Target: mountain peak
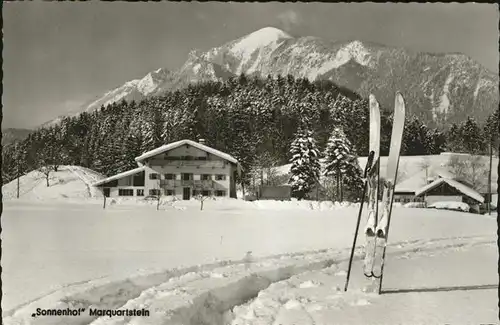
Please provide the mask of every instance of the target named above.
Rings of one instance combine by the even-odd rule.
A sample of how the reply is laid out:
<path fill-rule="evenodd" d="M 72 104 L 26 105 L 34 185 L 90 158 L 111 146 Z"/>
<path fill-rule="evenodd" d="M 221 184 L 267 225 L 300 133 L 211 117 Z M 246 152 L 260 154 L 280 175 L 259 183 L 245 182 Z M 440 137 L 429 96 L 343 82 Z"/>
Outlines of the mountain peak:
<path fill-rule="evenodd" d="M 354 60 L 358 63 L 365 66 L 369 66 L 370 65 L 371 57 L 370 52 L 361 41 L 357 40 L 354 40 L 350 42 L 343 48 L 345 51 L 347 56 Z"/>
<path fill-rule="evenodd" d="M 277 28 L 271 27 L 266 27 L 260 29 L 245 36 L 237 40 L 232 47 L 232 52 L 237 53 L 250 52 L 254 52 L 254 51 L 272 44 L 276 44 L 278 41 L 293 38 L 289 34 Z"/>
<path fill-rule="evenodd" d="M 269 27 L 264 27 L 248 35 L 256 35 L 261 36 L 265 35 L 269 36 L 273 35 L 277 38 L 292 38 L 289 34 L 285 32 L 280 29 L 274 27 L 268 26 Z"/>
<path fill-rule="evenodd" d="M 126 83 L 125 82 L 125 86 L 136 89 L 138 91 L 143 95 L 146 96 L 150 94 L 155 91 L 159 84 L 161 83 L 172 74 L 168 69 L 164 68 L 160 68 L 147 74 L 147 75 L 140 79 L 133 80 Z"/>

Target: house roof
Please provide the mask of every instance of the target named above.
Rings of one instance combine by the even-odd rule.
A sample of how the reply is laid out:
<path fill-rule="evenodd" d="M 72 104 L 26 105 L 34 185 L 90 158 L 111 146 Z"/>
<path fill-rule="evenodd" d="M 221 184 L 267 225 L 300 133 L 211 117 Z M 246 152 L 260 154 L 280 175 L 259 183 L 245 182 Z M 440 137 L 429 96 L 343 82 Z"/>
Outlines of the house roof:
<path fill-rule="evenodd" d="M 414 193 L 420 189 L 424 186 L 428 184 L 429 181 L 433 181 L 438 178 L 454 179 L 455 177 L 453 174 L 446 170 L 441 167 L 435 168 L 430 167 L 427 171 L 423 170 L 420 171 L 408 178 L 405 178 L 398 182 L 395 187 L 395 193 L 401 192 L 410 193 Z"/>
<path fill-rule="evenodd" d="M 134 175 L 145 170 L 145 167 L 140 167 L 120 173 L 106 178 L 92 184 L 94 186 L 98 186 L 107 183 L 111 181 L 117 180 L 131 175 Z"/>
<path fill-rule="evenodd" d="M 168 144 L 162 146 L 152 150 L 144 153 L 140 156 L 135 158 L 136 162 L 140 162 L 157 155 L 171 150 L 186 144 L 190 145 L 199 149 L 210 153 L 221 158 L 233 163 L 237 165 L 241 168 L 239 163 L 236 158 L 235 158 L 230 155 L 218 150 L 195 141 L 185 139 L 179 141 Z"/>
<path fill-rule="evenodd" d="M 444 183 L 446 183 L 459 191 L 464 194 L 474 199 L 479 202 L 484 202 L 484 197 L 473 189 L 455 180 L 447 178 L 439 178 L 415 192 L 415 196 L 419 196 Z"/>

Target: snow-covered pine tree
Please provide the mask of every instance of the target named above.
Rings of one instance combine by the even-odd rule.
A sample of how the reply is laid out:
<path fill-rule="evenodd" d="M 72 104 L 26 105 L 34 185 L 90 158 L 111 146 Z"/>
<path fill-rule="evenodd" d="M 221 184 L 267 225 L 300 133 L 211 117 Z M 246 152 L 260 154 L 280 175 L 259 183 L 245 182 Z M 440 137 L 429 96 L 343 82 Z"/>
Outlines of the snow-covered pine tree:
<path fill-rule="evenodd" d="M 461 152 L 463 147 L 461 141 L 460 130 L 459 126 L 455 123 L 452 123 L 451 127 L 450 127 L 446 133 L 446 148 L 448 151 L 455 152 Z"/>
<path fill-rule="evenodd" d="M 499 121 L 499 110 L 495 110 L 487 119 L 483 127 L 483 132 L 485 136 L 485 140 L 488 151 L 490 144 L 493 152 L 498 154 L 498 150 L 499 130 L 500 126 Z"/>
<path fill-rule="evenodd" d="M 350 158 L 347 161 L 345 171 L 342 177 L 343 181 L 343 187 L 346 189 L 342 191 L 343 195 L 342 199 L 347 200 L 351 202 L 357 202 L 361 199 L 363 188 L 363 182 L 362 178 L 364 173 L 359 165 L 358 157 L 353 147 Z"/>
<path fill-rule="evenodd" d="M 290 170 L 291 176 L 289 182 L 292 187 L 292 195 L 300 200 L 306 198 L 308 194 L 314 186 L 318 184 L 321 168 L 319 160 L 320 158 L 320 154 L 313 136 L 313 132 L 304 126 L 300 126 L 291 145 L 290 151 L 291 157 L 290 161 L 292 165 Z"/>
<path fill-rule="evenodd" d="M 172 97 L 164 100 L 161 104 L 160 108 L 162 116 L 163 123 L 161 133 L 161 139 L 163 144 L 165 144 L 177 141 L 176 135 L 178 134 L 179 124 L 178 109 L 174 107 Z"/>
<path fill-rule="evenodd" d="M 369 101 L 366 99 L 359 99 L 351 102 L 352 109 L 349 111 L 350 115 L 346 117 L 343 127 L 347 137 L 351 141 L 352 147 L 355 147 L 359 153 L 368 154 L 369 148 L 368 149 L 369 139 Z"/>
<path fill-rule="evenodd" d="M 432 135 L 430 131 L 426 125 L 420 121 L 418 117 L 414 115 L 406 119 L 404 130 L 403 139 L 403 144 L 401 152 L 402 155 L 427 155 L 431 153 L 433 145 Z"/>
<path fill-rule="evenodd" d="M 252 132 L 252 117 L 250 113 L 251 109 L 248 102 L 244 97 L 244 95 L 241 91 L 230 96 L 228 103 L 229 122 L 233 133 L 233 137 L 229 142 L 229 151 L 235 158 L 239 160 L 243 170 L 242 174 L 238 178 L 238 182 L 244 187 L 250 185 L 250 168 L 255 158 L 256 150 L 259 140 Z"/>
<path fill-rule="evenodd" d="M 359 176 L 357 172 L 359 167 L 354 151 L 350 142 L 341 128 L 336 127 L 332 132 L 327 144 L 324 154 L 324 163 L 325 161 L 324 175 L 328 177 L 335 177 L 336 181 L 336 186 L 337 200 L 343 201 L 343 183 L 344 185 L 343 176 L 350 178 L 346 183 L 351 185 L 355 183 L 355 179 Z"/>
<path fill-rule="evenodd" d="M 131 122 L 129 126 L 128 132 L 126 133 L 121 152 L 122 169 L 126 170 L 131 169 L 137 167 L 137 165 L 134 158 L 140 156 L 143 152 L 143 125 L 139 110 L 137 109 L 131 112 L 132 116 Z"/>
<path fill-rule="evenodd" d="M 14 145 L 13 157 L 11 157 L 15 160 L 13 161 L 15 174 L 14 175 L 16 178 L 26 173 L 27 169 L 27 150 L 26 145 L 25 143 L 20 141 L 21 142 L 16 142 Z"/>
<path fill-rule="evenodd" d="M 161 113 L 159 109 L 159 104 L 157 98 L 153 98 L 146 101 L 145 104 L 141 110 L 141 117 L 143 121 L 142 132 L 142 139 L 143 137 L 142 147 L 143 153 L 153 149 L 158 147 L 163 144 L 161 139 L 162 137 L 163 122 L 161 118 Z"/>
<path fill-rule="evenodd" d="M 429 154 L 439 154 L 445 150 L 446 139 L 444 133 L 436 128 L 429 130 L 428 135 L 428 141 L 427 139 Z"/>
<path fill-rule="evenodd" d="M 345 96 L 341 94 L 339 94 L 336 99 L 332 106 L 330 108 L 330 113 L 332 121 L 337 125 L 344 126 L 345 122 L 344 124 L 345 117 L 350 115 L 350 112 L 352 108 L 352 104 L 350 100 Z"/>
<path fill-rule="evenodd" d="M 481 130 L 478 125 L 476 121 L 473 117 L 468 117 L 465 121 L 460 124 L 460 134 L 462 137 L 462 142 L 466 153 L 473 154 L 478 154 L 484 151 L 485 143 Z"/>

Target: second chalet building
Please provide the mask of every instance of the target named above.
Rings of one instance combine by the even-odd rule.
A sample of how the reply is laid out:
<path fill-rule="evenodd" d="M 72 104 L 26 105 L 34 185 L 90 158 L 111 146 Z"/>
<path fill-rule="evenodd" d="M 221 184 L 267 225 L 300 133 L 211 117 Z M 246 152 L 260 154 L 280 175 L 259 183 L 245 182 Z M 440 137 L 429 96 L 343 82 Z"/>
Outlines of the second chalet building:
<path fill-rule="evenodd" d="M 235 158 L 229 155 L 204 144 L 204 139 L 197 142 L 190 140 L 183 140 L 165 145 L 145 153 L 135 159 L 139 167 L 101 180 L 92 185 L 101 188 L 106 197 L 134 196 L 139 197 L 164 195 L 177 197 L 179 199 L 188 200 L 197 195 L 236 198 L 236 184 L 235 179 L 237 174 L 241 173 L 241 166 Z"/>

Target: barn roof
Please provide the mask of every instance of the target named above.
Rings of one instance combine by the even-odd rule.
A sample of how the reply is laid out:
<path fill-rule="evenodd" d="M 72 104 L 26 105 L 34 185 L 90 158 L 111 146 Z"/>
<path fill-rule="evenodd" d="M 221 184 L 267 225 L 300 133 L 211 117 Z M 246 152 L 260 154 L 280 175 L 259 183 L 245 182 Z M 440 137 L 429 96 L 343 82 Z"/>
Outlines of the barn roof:
<path fill-rule="evenodd" d="M 415 196 L 420 196 L 437 187 L 444 183 L 449 185 L 456 189 L 460 192 L 477 201 L 483 203 L 484 201 L 484 197 L 473 189 L 455 180 L 447 178 L 440 178 L 435 180 L 435 181 L 431 183 L 426 185 L 420 189 L 415 192 Z"/>
<path fill-rule="evenodd" d="M 137 174 L 145 170 L 145 167 L 140 167 L 120 173 L 117 174 L 98 181 L 92 184 L 93 186 L 97 186 L 102 185 L 109 182 L 123 178 L 128 176 Z"/>

